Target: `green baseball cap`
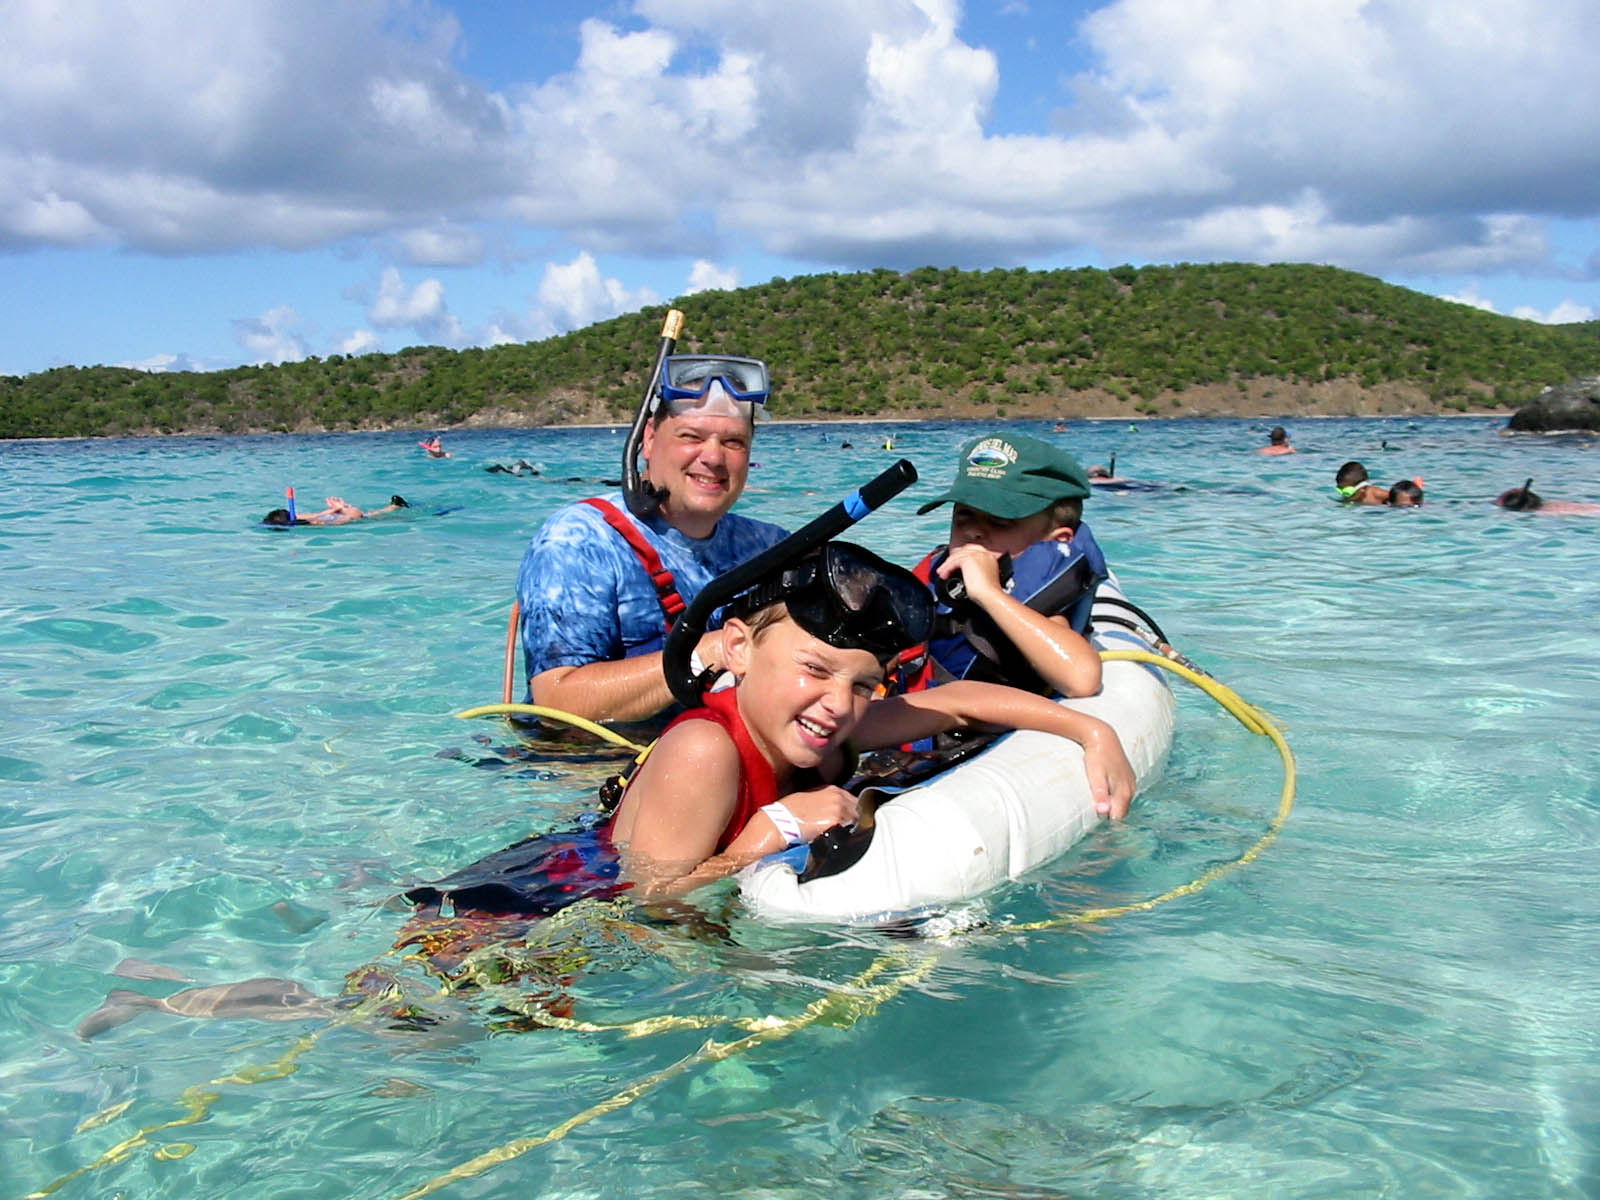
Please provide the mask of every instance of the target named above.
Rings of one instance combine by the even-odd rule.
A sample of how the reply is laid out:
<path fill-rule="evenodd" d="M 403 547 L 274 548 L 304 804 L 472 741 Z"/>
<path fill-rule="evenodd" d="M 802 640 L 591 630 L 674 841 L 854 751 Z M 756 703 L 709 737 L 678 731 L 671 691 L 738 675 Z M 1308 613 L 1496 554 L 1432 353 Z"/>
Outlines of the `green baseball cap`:
<path fill-rule="evenodd" d="M 1084 468 L 1071 454 L 1042 440 L 1023 435 L 988 436 L 973 439 L 962 448 L 957 473 L 949 489 L 942 496 L 921 506 L 917 511 L 921 515 L 947 502 L 958 503 L 1002 519 L 1013 520 L 1033 515 L 1066 498 L 1086 498 L 1092 493 Z"/>

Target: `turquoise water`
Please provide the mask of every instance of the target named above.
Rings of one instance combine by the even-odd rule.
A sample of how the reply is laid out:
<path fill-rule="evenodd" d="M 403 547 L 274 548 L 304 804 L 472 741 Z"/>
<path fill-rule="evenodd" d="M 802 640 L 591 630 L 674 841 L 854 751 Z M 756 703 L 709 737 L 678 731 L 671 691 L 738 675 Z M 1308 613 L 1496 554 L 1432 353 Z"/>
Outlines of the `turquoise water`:
<path fill-rule="evenodd" d="M 375 1019 L 191 1020 L 152 1011 L 86 1042 L 73 1030 L 116 987 L 152 994 L 266 976 L 335 996 L 349 971 L 388 952 L 403 919 L 383 899 L 584 808 L 600 768 L 562 761 L 504 763 L 502 727 L 450 714 L 497 698 L 506 614 L 521 548 L 544 514 L 617 473 L 622 434 L 605 430 L 452 432 L 452 460 L 427 461 L 410 434 L 0 444 L 0 678 L 0 847 L 0 1195 L 22 1195 L 84 1168 L 60 1196 L 400 1196 L 501 1147 L 503 1163 L 470 1165 L 441 1195 L 1044 1196 L 1591 1196 L 1600 1193 L 1599 787 L 1592 717 L 1600 703 L 1600 519 L 1503 513 L 1487 499 L 1531 475 L 1544 495 L 1600 500 L 1600 457 L 1592 441 L 1503 439 L 1494 420 L 1300 421 L 1296 457 L 1258 458 L 1270 421 L 1018 424 L 1136 477 L 1186 484 L 1186 490 L 1096 496 L 1087 515 L 1127 589 L 1185 652 L 1283 723 L 1301 769 L 1296 811 L 1265 856 L 1193 897 L 1098 925 L 1015 935 L 1004 927 L 1157 894 L 1245 851 L 1271 820 L 1281 783 L 1277 755 L 1184 684 L 1172 762 L 1122 827 L 1100 829 L 1066 858 L 983 902 L 990 931 L 940 942 L 758 923 L 725 896 L 707 897 L 697 919 L 570 929 L 545 983 L 595 1026 L 662 1015 L 779 1019 L 767 1040 L 707 1062 L 748 1031 L 728 1022 L 628 1037 L 614 1030 L 509 1032 L 485 993 L 438 1000 L 426 1029 Z M 942 515 L 914 516 L 975 426 L 767 426 L 742 511 L 795 525 L 886 465 L 886 433 L 925 480 L 856 530 L 857 540 L 906 561 L 940 539 Z M 379 523 L 274 533 L 253 526 L 292 483 L 305 510 L 328 491 L 369 507 L 400 491 L 416 509 Z M 1422 473 L 1430 501 L 1421 511 L 1346 510 L 1329 503 L 1334 469 L 1362 457 L 1380 482 Z M 484 465 L 521 457 L 577 483 L 486 474 Z"/>

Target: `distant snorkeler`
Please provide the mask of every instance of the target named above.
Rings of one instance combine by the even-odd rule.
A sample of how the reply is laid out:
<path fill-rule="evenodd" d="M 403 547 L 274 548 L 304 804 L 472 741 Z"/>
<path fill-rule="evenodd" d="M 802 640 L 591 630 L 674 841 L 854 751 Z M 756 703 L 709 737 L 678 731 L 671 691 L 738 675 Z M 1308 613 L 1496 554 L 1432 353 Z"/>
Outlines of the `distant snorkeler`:
<path fill-rule="evenodd" d="M 1395 507 L 1414 507 L 1424 505 L 1424 494 L 1421 477 L 1415 479 L 1398 481 L 1389 488 L 1387 503 Z"/>
<path fill-rule="evenodd" d="M 1109 465 L 1095 464 L 1087 467 L 1086 474 L 1091 487 L 1119 493 L 1142 492 L 1155 492 L 1173 490 L 1187 490 L 1181 487 L 1174 489 L 1171 485 L 1161 482 L 1123 477 L 1116 474 L 1116 454 L 1110 456 Z"/>
<path fill-rule="evenodd" d="M 1360 461 L 1350 460 L 1343 464 L 1335 474 L 1335 488 L 1341 502 L 1357 505 L 1381 505 L 1389 502 L 1388 491 L 1370 481 L 1367 470 Z"/>
<path fill-rule="evenodd" d="M 1600 504 L 1585 503 L 1545 499 L 1531 490 L 1532 476 L 1521 487 L 1510 489 L 1500 494 L 1495 501 L 1496 506 L 1513 511 L 1536 511 L 1544 515 L 1587 515 L 1600 514 Z"/>
<path fill-rule="evenodd" d="M 330 496 L 325 499 L 326 509 L 306 517 L 295 515 L 287 508 L 279 508 L 269 511 L 263 519 L 262 524 L 275 527 L 287 527 L 294 525 L 333 526 L 388 514 L 410 506 L 402 496 L 394 494 L 387 506 L 370 510 L 363 510 L 337 497 Z"/>
<path fill-rule="evenodd" d="M 1095 464 L 1088 467 L 1086 473 L 1091 485 L 1105 486 L 1111 484 L 1124 482 L 1122 478 L 1116 475 L 1116 455 L 1114 452 L 1109 459 L 1109 465 Z"/>
<path fill-rule="evenodd" d="M 509 466 L 497 463 L 484 468 L 487 473 L 502 473 L 521 476 L 539 476 L 541 472 L 540 468 L 524 459 L 518 459 L 515 463 Z"/>
<path fill-rule="evenodd" d="M 1286 429 L 1281 426 L 1276 426 L 1269 432 L 1269 444 L 1258 449 L 1257 453 L 1265 455 L 1279 455 L 1296 453 L 1295 449 L 1290 443 Z"/>
<path fill-rule="evenodd" d="M 1532 477 L 1529 477 L 1521 487 L 1510 489 L 1502 493 L 1495 501 L 1497 506 L 1515 511 L 1528 511 L 1540 509 L 1544 500 L 1531 490 Z"/>

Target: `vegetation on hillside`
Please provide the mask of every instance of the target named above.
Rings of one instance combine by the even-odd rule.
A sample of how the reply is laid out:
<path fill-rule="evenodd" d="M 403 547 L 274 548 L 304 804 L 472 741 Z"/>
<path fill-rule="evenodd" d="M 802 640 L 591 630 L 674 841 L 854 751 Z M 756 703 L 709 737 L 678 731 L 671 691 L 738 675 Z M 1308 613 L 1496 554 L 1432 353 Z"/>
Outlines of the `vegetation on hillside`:
<path fill-rule="evenodd" d="M 1183 265 L 1049 271 L 926 269 L 809 276 L 676 300 L 687 319 L 680 350 L 754 354 L 769 360 L 781 417 L 1079 414 L 1091 397 L 1146 414 L 1175 415 L 1195 389 L 1250 389 L 1264 380 L 1289 384 L 1289 392 L 1335 382 L 1366 392 L 1402 384 L 1424 412 L 1518 404 L 1551 385 L 1600 369 L 1600 321 L 1553 327 L 1488 313 L 1335 268 L 1304 265 Z M 663 305 L 537 343 L 455 351 L 435 347 L 200 373 L 154 373 L 115 367 L 61 368 L 23 377 L 0 377 L 0 437 L 359 429 L 477 424 L 510 426 L 628 419 L 640 396 L 666 309 Z M 1269 410 L 1292 415 L 1294 403 L 1275 402 Z"/>

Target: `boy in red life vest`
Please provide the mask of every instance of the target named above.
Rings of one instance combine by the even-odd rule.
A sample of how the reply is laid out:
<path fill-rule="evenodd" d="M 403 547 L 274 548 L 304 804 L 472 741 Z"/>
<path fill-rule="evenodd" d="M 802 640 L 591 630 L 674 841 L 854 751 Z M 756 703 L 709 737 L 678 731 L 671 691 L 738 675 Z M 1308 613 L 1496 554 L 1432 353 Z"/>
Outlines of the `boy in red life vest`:
<path fill-rule="evenodd" d="M 955 478 L 946 493 L 917 510 L 923 514 L 947 502 L 953 505 L 948 547 L 936 549 L 915 569 L 940 599 L 926 654 L 913 664 L 906 687 L 916 690 L 957 679 L 986 680 L 1068 697 L 1090 696 L 1101 689 L 1101 659 L 1085 637 L 1095 587 L 1109 575 L 1102 555 L 1082 517 L 1082 502 L 1090 493 L 1089 478 L 1074 456 L 1037 438 L 1010 434 L 975 438 L 963 446 Z"/>
<path fill-rule="evenodd" d="M 1068 738 L 1084 746 L 1086 774 L 1099 811 L 1117 820 L 1126 814 L 1134 786 L 1133 772 L 1110 725 L 1014 688 L 962 681 L 939 689 L 880 699 L 887 666 L 912 644 L 925 640 L 931 627 L 933 600 L 916 576 L 848 543 L 830 543 L 735 600 L 723 628 L 723 654 L 738 686 L 714 692 L 668 727 L 630 781 L 610 829 L 628 875 L 645 894 L 679 894 L 732 873 L 772 852 L 811 841 L 831 826 L 852 824 L 857 817 L 857 798 L 839 786 L 852 774 L 855 751 L 890 746 L 959 728 L 1032 729 Z"/>

